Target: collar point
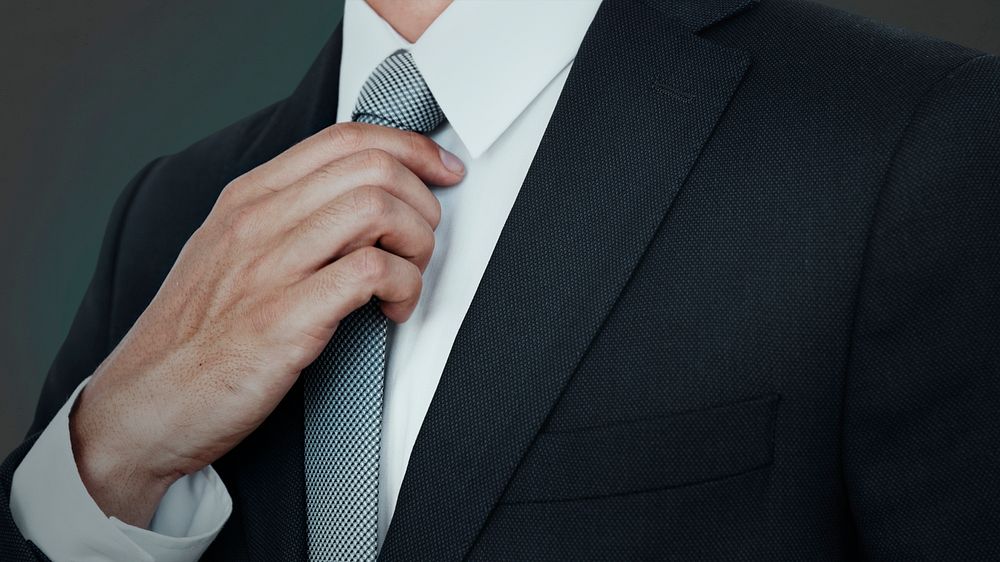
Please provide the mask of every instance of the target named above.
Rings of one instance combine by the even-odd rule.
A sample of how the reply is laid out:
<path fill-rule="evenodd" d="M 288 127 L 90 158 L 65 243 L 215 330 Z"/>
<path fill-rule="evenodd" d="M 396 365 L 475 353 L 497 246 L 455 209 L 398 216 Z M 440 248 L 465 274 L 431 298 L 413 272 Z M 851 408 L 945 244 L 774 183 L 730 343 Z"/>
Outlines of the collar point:
<path fill-rule="evenodd" d="M 469 128 L 461 127 L 457 127 L 452 123 L 452 127 L 464 146 L 470 158 L 477 159 L 484 155 L 499 138 L 499 134 L 496 135 L 488 134 L 484 131 L 480 131 L 472 132 Z"/>

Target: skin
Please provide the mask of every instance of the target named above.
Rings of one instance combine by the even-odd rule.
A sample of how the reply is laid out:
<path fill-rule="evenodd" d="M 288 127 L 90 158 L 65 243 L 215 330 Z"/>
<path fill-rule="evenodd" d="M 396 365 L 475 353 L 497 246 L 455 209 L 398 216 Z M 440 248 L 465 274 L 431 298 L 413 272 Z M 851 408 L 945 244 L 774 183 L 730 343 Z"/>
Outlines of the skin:
<path fill-rule="evenodd" d="M 375 12 L 391 25 L 398 33 L 411 43 L 415 42 L 439 15 L 451 4 L 452 0 L 366 0 Z"/>
<path fill-rule="evenodd" d="M 403 323 L 417 305 L 424 271 L 432 254 L 441 206 L 426 185 L 449 186 L 460 182 L 465 171 L 461 161 L 422 135 L 372 125 L 345 123 L 329 127 L 226 185 L 207 219 L 188 240 L 155 297 L 124 338 L 96 370 L 70 415 L 70 435 L 77 467 L 88 492 L 105 514 L 139 527 L 147 527 L 166 489 L 182 476 L 199 471 L 232 449 L 264 421 L 310 363 L 319 355 L 343 318 L 376 295 L 387 318 Z M 450 1 L 371 0 L 371 4 L 401 35 L 414 42 Z"/>

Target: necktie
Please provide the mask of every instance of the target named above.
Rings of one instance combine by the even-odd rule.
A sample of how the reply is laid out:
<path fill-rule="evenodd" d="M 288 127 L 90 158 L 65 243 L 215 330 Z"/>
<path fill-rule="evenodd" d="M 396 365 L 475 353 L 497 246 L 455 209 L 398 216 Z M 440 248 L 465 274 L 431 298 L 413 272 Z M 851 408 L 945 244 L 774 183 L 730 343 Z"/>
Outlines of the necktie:
<path fill-rule="evenodd" d="M 303 373 L 305 398 L 305 470 L 309 556 L 311 561 L 340 560 L 351 561 L 374 560 L 377 553 L 378 477 L 383 390 L 388 322 L 374 299 L 342 320 L 329 344 Z M 425 133 L 433 131 L 445 118 L 408 52 L 398 51 L 385 59 L 374 71 L 363 86 L 351 120 Z"/>

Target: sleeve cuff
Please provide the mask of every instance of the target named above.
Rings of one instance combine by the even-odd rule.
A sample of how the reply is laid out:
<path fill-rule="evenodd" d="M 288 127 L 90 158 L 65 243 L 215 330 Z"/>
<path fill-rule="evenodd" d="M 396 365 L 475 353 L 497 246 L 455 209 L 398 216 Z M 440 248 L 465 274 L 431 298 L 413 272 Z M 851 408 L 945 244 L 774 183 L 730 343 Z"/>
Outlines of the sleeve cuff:
<path fill-rule="evenodd" d="M 106 516 L 89 495 L 76 468 L 69 435 L 69 412 L 89 378 L 81 383 L 40 436 L 14 473 L 10 498 L 11 513 L 22 535 L 53 560 L 134 560 L 148 562 L 177 562 L 197 560 L 216 537 L 233 510 L 231 497 L 215 470 L 210 465 L 197 473 L 181 478 L 168 489 L 155 513 L 149 530 L 131 526 L 115 518 Z"/>

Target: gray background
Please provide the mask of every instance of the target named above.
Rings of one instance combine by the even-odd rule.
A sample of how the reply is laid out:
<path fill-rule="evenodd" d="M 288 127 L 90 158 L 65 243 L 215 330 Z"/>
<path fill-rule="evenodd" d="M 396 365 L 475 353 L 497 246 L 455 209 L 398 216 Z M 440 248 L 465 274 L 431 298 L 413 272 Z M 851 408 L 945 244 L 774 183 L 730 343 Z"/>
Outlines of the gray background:
<path fill-rule="evenodd" d="M 203 136 L 289 93 L 340 19 L 342 1 L 302 0 L 288 3 L 259 0 L 216 0 L 201 2 L 177 2 L 162 0 L 49 0 L 45 2 L 9 2 L 0 25 L 0 132 L 0 394 L 0 458 L 20 441 L 30 422 L 34 403 L 49 364 L 64 336 L 94 267 L 104 225 L 116 195 L 132 175 L 151 158 L 180 149 Z M 1000 3 L 996 0 L 825 0 L 828 4 L 1000 54 Z"/>

